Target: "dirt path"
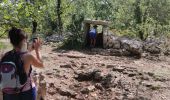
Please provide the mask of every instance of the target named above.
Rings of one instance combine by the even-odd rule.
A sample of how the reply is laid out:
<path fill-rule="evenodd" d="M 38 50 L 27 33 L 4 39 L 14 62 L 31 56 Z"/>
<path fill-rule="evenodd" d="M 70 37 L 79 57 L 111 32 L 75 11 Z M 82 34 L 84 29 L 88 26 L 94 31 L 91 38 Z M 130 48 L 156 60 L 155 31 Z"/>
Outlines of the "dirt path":
<path fill-rule="evenodd" d="M 170 100 L 170 93 L 169 95 L 170 90 L 169 85 L 170 87 L 170 63 L 168 62 L 169 58 L 162 58 L 162 61 L 158 60 L 154 61 L 146 59 L 138 59 L 123 57 L 108 56 L 104 56 L 96 54 L 88 54 L 84 52 L 59 50 L 52 50 L 55 49 L 49 46 L 44 46 L 41 52 L 42 52 L 46 67 L 42 70 L 38 70 L 38 72 L 42 72 L 45 76 L 48 83 L 48 93 L 47 99 L 50 100 L 109 100 Z M 111 78 L 107 80 L 107 75 L 111 75 Z M 96 77 L 99 77 L 99 81 L 95 81 Z M 99 70 L 99 73 L 95 73 L 95 70 Z M 104 81 L 108 86 L 107 88 L 104 83 Z M 98 76 L 92 75 L 92 73 L 97 75 Z M 101 77 L 104 80 L 100 80 Z"/>

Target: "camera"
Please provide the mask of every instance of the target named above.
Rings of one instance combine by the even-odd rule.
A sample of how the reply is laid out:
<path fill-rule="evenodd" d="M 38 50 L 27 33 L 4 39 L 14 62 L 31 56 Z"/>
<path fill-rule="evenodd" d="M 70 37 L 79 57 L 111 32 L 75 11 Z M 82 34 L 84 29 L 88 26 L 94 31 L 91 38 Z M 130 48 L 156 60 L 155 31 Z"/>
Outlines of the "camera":
<path fill-rule="evenodd" d="M 38 38 L 37 37 L 32 39 L 33 43 L 35 43 Z"/>
<path fill-rule="evenodd" d="M 32 49 L 34 49 L 34 47 L 33 43 L 35 43 L 38 38 L 36 37 L 32 39 Z"/>

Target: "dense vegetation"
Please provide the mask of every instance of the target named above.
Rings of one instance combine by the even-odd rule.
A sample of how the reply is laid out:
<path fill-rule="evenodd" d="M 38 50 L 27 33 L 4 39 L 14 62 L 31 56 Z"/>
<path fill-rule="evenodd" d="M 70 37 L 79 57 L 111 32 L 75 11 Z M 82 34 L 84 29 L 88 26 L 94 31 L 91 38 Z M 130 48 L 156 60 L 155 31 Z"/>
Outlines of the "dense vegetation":
<path fill-rule="evenodd" d="M 27 32 L 31 33 L 35 33 L 35 32 L 39 33 L 48 34 L 55 33 L 62 34 L 67 32 L 78 33 L 82 30 L 82 21 L 85 19 L 92 19 L 107 20 L 112 22 L 109 28 L 117 33 L 125 35 L 138 37 L 144 40 L 147 36 L 151 34 L 157 36 L 168 35 L 170 32 L 170 0 L 0 0 L 0 30 L 1 34 L 5 33 L 7 29 L 8 29 L 12 26 L 16 26 L 22 28 L 24 28 Z M 37 30 L 36 28 L 37 25 Z"/>

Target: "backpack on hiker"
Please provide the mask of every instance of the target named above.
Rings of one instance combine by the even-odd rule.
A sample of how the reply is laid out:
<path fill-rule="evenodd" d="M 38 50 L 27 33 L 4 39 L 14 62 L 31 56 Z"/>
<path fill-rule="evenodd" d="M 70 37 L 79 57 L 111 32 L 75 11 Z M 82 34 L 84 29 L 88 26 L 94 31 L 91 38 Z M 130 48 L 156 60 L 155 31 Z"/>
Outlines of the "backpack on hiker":
<path fill-rule="evenodd" d="M 24 53 L 17 52 L 14 50 L 12 50 L 5 54 L 5 56 L 1 59 L 0 64 L 0 87 L 2 91 L 2 92 L 10 94 L 17 93 L 21 92 L 27 80 L 27 78 L 28 78 L 26 73 L 24 69 L 24 63 L 21 57 Z"/>

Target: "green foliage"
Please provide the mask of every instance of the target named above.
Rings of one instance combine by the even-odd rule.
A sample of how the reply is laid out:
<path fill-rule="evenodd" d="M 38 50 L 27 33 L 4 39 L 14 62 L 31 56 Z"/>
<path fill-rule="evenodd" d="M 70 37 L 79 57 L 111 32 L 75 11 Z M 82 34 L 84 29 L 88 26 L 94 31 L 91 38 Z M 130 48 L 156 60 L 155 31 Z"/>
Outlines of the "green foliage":
<path fill-rule="evenodd" d="M 82 34 L 78 33 L 73 33 L 75 34 L 68 35 L 68 37 L 64 42 L 62 46 L 59 48 L 70 49 L 82 49 L 83 47 L 83 43 L 84 43 L 83 39 Z"/>
<path fill-rule="evenodd" d="M 0 42 L 0 50 L 7 48 L 6 47 L 4 44 L 5 43 Z"/>
<path fill-rule="evenodd" d="M 80 41 L 76 38 L 81 38 L 77 35 L 82 31 L 82 23 L 84 19 L 92 19 L 107 20 L 111 22 L 110 28 L 112 29 L 119 30 L 117 34 L 126 35 L 133 37 L 138 37 L 142 39 L 146 39 L 151 34 L 156 36 L 169 35 L 170 33 L 170 0 L 27 0 L 32 2 L 26 2 L 26 0 L 5 0 L 1 0 L 0 5 L 0 29 L 2 33 L 9 29 L 12 26 L 20 27 L 26 30 L 26 32 L 31 33 L 32 29 L 32 20 L 36 20 L 38 24 L 38 33 L 44 33 L 49 35 L 50 34 L 59 32 L 59 27 L 63 27 L 63 33 L 72 32 L 73 36 L 72 35 L 74 41 Z M 61 1 L 60 7 L 61 5 L 60 11 L 57 10 L 58 1 Z M 58 13 L 61 17 L 61 19 L 58 18 Z M 61 25 L 58 24 L 59 21 L 61 21 Z"/>

